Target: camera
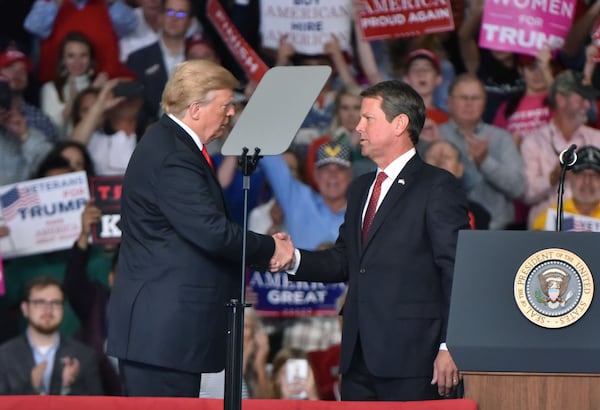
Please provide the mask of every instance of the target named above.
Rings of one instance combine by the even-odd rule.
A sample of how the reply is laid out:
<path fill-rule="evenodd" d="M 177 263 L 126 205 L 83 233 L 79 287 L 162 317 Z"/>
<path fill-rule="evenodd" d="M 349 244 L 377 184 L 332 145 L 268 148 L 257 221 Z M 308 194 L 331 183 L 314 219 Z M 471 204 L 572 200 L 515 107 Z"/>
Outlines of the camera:
<path fill-rule="evenodd" d="M 133 81 L 124 81 L 116 84 L 113 90 L 113 94 L 115 97 L 138 98 L 142 98 L 144 91 L 144 87 L 141 83 Z"/>

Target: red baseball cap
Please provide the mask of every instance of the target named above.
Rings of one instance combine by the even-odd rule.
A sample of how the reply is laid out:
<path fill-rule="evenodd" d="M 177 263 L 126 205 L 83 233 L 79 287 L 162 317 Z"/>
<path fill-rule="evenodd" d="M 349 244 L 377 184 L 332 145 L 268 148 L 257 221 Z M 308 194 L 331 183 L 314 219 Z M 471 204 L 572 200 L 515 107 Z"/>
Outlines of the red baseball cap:
<path fill-rule="evenodd" d="M 431 51 L 427 49 L 416 49 L 407 55 L 405 59 L 405 66 L 407 70 L 408 67 L 415 59 L 420 58 L 424 58 L 430 60 L 434 66 L 439 73 L 441 69 L 439 59 L 437 55 Z"/>
<path fill-rule="evenodd" d="M 13 63 L 21 61 L 25 63 L 28 71 L 32 71 L 32 65 L 31 61 L 25 54 L 18 50 L 10 49 L 5 51 L 0 54 L 0 69 L 5 68 L 13 64 Z"/>

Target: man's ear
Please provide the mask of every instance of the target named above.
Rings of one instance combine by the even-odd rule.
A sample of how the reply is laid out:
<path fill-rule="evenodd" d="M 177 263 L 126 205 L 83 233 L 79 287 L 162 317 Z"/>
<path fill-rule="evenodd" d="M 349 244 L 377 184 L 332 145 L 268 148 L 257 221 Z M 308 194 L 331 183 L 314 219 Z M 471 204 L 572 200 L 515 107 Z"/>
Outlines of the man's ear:
<path fill-rule="evenodd" d="M 402 134 L 405 130 L 407 130 L 409 123 L 409 119 L 407 115 L 402 113 L 396 116 L 393 121 L 394 123 L 394 127 L 398 135 Z"/>
<path fill-rule="evenodd" d="M 198 120 L 202 112 L 203 108 L 203 106 L 199 103 L 191 103 L 187 108 L 187 115 L 191 118 L 195 120 Z"/>
<path fill-rule="evenodd" d="M 27 318 L 29 317 L 29 307 L 27 302 L 26 301 L 22 301 L 20 307 L 21 307 L 21 311 L 24 317 Z"/>

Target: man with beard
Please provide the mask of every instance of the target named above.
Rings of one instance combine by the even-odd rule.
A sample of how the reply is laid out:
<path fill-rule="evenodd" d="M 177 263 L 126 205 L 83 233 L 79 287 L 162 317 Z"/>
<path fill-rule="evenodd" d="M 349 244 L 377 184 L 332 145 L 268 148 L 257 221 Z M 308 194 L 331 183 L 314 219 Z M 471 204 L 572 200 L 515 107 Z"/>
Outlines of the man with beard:
<path fill-rule="evenodd" d="M 25 334 L 10 340 L 0 346 L 0 395 L 39 394 L 64 395 L 102 395 L 102 391 L 96 356 L 92 349 L 70 338 L 61 336 L 58 330 L 63 318 L 64 294 L 60 282 L 53 278 L 40 276 L 32 280 L 26 288 L 25 297 L 21 305 L 22 312 L 28 323 Z"/>

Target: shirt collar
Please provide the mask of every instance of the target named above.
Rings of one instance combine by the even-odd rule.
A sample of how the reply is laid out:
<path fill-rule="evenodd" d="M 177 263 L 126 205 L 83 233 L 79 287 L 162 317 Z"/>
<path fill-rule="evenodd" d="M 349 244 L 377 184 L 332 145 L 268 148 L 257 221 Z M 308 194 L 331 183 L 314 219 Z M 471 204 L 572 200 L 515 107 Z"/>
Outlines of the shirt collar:
<path fill-rule="evenodd" d="M 179 119 L 173 115 L 167 112 L 167 116 L 170 118 L 182 128 L 186 131 L 186 132 L 192 139 L 197 146 L 198 146 L 201 152 L 203 148 L 203 145 L 198 136 L 191 128 Z"/>
<path fill-rule="evenodd" d="M 413 147 L 390 163 L 386 168 L 382 170 L 378 167 L 378 173 L 382 171 L 387 175 L 390 180 L 395 180 L 405 166 L 409 161 L 416 153 L 416 149 Z"/>

